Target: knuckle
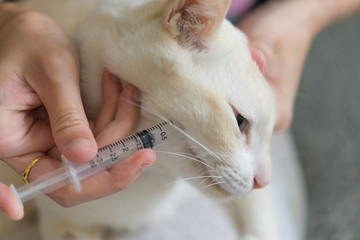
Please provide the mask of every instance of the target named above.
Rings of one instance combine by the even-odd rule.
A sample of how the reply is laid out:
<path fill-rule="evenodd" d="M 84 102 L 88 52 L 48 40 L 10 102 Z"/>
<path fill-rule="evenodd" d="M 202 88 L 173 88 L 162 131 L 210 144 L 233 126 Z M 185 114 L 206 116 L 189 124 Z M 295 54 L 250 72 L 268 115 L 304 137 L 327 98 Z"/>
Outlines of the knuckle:
<path fill-rule="evenodd" d="M 47 195 L 59 205 L 64 208 L 69 208 L 75 206 L 79 204 L 78 200 L 74 191 L 71 187 L 71 185 L 69 185 L 64 187 L 60 190 L 55 191 Z"/>
<path fill-rule="evenodd" d="M 66 208 L 70 208 L 75 206 L 77 205 L 72 203 L 67 199 L 68 200 L 63 199 L 63 200 L 56 201 L 61 207 Z"/>
<path fill-rule="evenodd" d="M 125 189 L 132 184 L 132 183 L 136 178 L 137 174 L 134 174 L 132 169 L 130 167 L 124 166 L 120 169 L 122 170 L 120 172 L 119 169 L 114 169 L 116 170 L 110 169 L 109 171 L 113 179 L 114 179 L 113 184 L 113 191 L 117 192 Z M 125 176 L 124 173 L 127 173 Z"/>
<path fill-rule="evenodd" d="M 68 198 L 63 196 L 64 197 L 60 196 L 57 196 L 59 197 L 52 197 L 53 200 L 59 205 L 64 208 L 69 208 L 75 206 L 76 204 L 72 202 L 73 200 L 72 201 Z"/>
<path fill-rule="evenodd" d="M 58 116 L 54 119 L 53 124 L 53 130 L 55 135 L 66 130 L 70 129 L 84 126 L 86 124 L 84 120 L 79 112 L 75 110 L 70 110 Z"/>

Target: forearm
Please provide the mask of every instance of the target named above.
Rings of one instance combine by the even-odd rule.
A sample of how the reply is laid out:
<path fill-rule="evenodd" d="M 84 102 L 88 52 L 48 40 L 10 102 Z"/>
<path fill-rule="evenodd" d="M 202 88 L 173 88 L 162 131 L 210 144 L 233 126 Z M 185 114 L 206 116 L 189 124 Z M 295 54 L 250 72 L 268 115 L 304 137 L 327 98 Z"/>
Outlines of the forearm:
<path fill-rule="evenodd" d="M 306 0 L 308 1 L 301 0 L 297 0 L 302 2 L 305 4 L 312 4 L 312 17 L 314 21 L 314 29 L 315 33 L 317 33 L 329 25 L 335 22 L 343 19 L 349 16 L 354 13 L 360 9 L 360 0 Z"/>
<path fill-rule="evenodd" d="M 329 21 L 334 21 L 339 20 L 348 16 L 357 11 L 360 7 L 360 0 L 316 0 L 323 3 L 322 4 L 328 7 L 331 11 L 333 15 L 331 20 Z"/>

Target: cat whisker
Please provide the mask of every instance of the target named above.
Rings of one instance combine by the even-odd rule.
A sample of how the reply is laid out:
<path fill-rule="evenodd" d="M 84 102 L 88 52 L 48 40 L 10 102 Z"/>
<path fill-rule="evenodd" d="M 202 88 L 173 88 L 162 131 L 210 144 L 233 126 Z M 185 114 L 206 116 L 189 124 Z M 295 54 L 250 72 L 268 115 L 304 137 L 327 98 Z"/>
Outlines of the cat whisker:
<path fill-rule="evenodd" d="M 212 181 L 209 181 L 211 182 L 207 184 L 214 184 L 213 183 L 218 181 L 216 180 L 222 177 L 220 176 L 208 176 L 210 177 Z M 196 186 L 200 189 L 201 189 L 203 188 L 199 187 L 209 179 L 205 179 Z M 202 187 L 206 189 L 208 187 L 206 187 L 207 185 L 206 186 Z"/>
<path fill-rule="evenodd" d="M 208 174 L 208 170 L 196 174 L 198 175 L 198 176 L 186 178 L 184 179 L 180 179 L 173 182 L 165 185 L 166 186 L 172 185 L 180 182 L 187 181 L 203 179 L 198 185 L 196 186 L 200 188 L 201 185 L 208 180 L 211 179 L 211 183 L 202 188 L 206 189 L 209 185 L 213 185 L 218 184 L 217 178 L 218 179 L 222 178 L 222 176 L 214 175 L 207 176 L 205 175 L 204 177 L 204 174 Z M 213 167 L 207 164 L 202 161 L 199 161 L 204 158 L 195 157 L 191 157 L 194 155 L 187 153 L 171 152 L 161 151 L 157 151 L 155 152 L 165 154 L 172 155 L 182 157 L 185 159 L 187 159 L 201 163 L 204 166 L 208 167 L 208 169 L 214 169 Z M 203 170 L 203 167 L 199 166 L 199 169 L 196 169 L 195 172 L 202 170 Z"/>
<path fill-rule="evenodd" d="M 198 183 L 196 187 L 200 189 L 202 188 L 200 186 L 206 182 L 206 181 L 210 179 L 211 180 L 210 183 L 207 184 L 212 184 L 217 182 L 217 179 L 221 178 L 221 176 L 200 176 L 195 179 L 195 180 L 199 179 L 203 179 L 203 181 L 202 181 L 199 183 Z M 206 186 L 205 187 L 206 189 Z"/>
<path fill-rule="evenodd" d="M 198 184 L 199 185 L 200 185 L 205 181 L 210 178 L 213 178 L 213 176 L 194 176 L 196 177 L 192 177 L 181 179 L 179 179 L 170 183 L 167 184 L 163 187 L 174 185 L 180 182 L 186 182 L 194 180 L 204 179 L 203 181 Z M 206 173 L 205 171 L 203 174 Z"/>
<path fill-rule="evenodd" d="M 202 191 L 206 191 L 209 187 L 216 185 L 223 184 L 225 184 L 225 182 L 220 182 L 216 181 L 216 182 L 209 184 L 202 188 L 201 189 Z"/>
<path fill-rule="evenodd" d="M 193 137 L 188 134 L 177 126 L 175 125 L 171 125 L 173 128 L 193 142 L 200 146 L 201 147 L 209 154 L 213 157 L 218 160 L 221 160 L 221 158 L 216 154 L 212 151 L 202 144 L 197 140 Z M 170 120 L 153 110 L 145 108 L 145 107 L 140 105 L 140 104 L 128 100 L 123 98 L 119 98 L 123 101 L 132 104 L 136 106 L 141 107 L 141 109 L 159 118 L 164 121 L 170 121 Z"/>
<path fill-rule="evenodd" d="M 170 152 L 168 151 L 154 150 L 159 153 L 172 154 L 176 154 L 180 156 L 193 157 L 201 160 L 205 160 L 205 158 L 200 157 L 197 155 L 191 153 L 183 152 Z"/>
<path fill-rule="evenodd" d="M 171 155 L 183 157 L 183 158 L 192 160 L 200 163 L 204 165 L 210 169 L 213 169 L 213 167 L 206 163 L 202 161 L 199 161 L 203 158 L 198 159 L 197 157 L 193 157 L 193 156 L 194 155 L 185 153 L 171 152 L 161 151 L 155 150 L 155 152 L 160 153 Z"/>

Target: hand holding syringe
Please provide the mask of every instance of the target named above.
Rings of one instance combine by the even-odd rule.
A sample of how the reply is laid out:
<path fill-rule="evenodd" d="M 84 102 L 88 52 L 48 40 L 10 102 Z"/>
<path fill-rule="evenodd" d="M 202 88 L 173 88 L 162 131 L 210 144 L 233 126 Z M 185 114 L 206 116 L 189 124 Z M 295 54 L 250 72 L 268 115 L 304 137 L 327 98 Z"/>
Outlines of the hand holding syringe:
<path fill-rule="evenodd" d="M 99 149 L 98 153 L 94 159 L 86 163 L 77 163 L 69 162 L 66 158 L 62 156 L 64 166 L 63 167 L 48 173 L 40 177 L 36 180 L 28 184 L 17 189 L 12 185 L 10 186 L 17 197 L 20 204 L 34 197 L 40 193 L 49 193 L 66 185 L 72 183 L 77 191 L 81 190 L 80 181 L 111 167 L 137 151 L 146 148 L 152 148 L 168 141 L 171 134 L 169 136 L 169 131 L 173 131 L 174 127 L 172 123 L 168 121 L 154 126 L 111 144 L 110 144 Z"/>

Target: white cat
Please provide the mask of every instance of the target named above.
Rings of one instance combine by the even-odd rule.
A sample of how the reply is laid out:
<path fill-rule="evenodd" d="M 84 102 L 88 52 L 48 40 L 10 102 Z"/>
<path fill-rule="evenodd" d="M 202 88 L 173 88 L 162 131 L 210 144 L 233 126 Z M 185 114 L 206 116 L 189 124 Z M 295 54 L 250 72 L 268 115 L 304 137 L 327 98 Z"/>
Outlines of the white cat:
<path fill-rule="evenodd" d="M 80 50 L 82 68 L 81 85 L 84 103 L 90 119 L 96 115 L 101 104 L 101 74 L 105 67 L 124 80 L 123 84 L 130 83 L 142 90 L 142 107 L 172 120 L 189 135 L 201 143 L 197 144 L 183 136 L 176 145 L 162 147 L 164 151 L 194 155 L 197 161 L 190 161 L 180 157 L 159 154 L 155 165 L 142 175 L 138 181 L 124 191 L 102 199 L 66 209 L 57 205 L 45 197 L 39 199 L 41 232 L 45 240 L 62 239 L 70 234 L 75 239 L 101 239 L 102 228 L 129 229 L 133 231 L 151 222 L 170 217 L 176 206 L 190 194 L 184 181 L 175 182 L 179 178 L 184 179 L 200 176 L 204 177 L 189 182 L 212 196 L 222 199 L 230 198 L 250 192 L 255 186 L 260 187 L 267 185 L 271 177 L 270 143 L 275 120 L 275 103 L 271 90 L 249 52 L 246 36 L 224 19 L 231 0 L 72 0 L 30 0 L 23 3 L 30 7 L 45 12 L 53 18 L 70 34 L 74 34 Z M 262 240 L 280 240 L 275 220 L 267 219 L 268 226 L 258 226 L 256 215 L 256 204 L 269 198 L 257 191 L 257 200 L 252 197 L 233 200 L 232 209 L 238 220 L 250 219 L 247 224 L 241 223 L 243 234 L 252 234 Z M 139 130 L 159 122 L 158 116 L 142 110 Z"/>

